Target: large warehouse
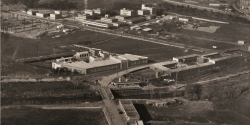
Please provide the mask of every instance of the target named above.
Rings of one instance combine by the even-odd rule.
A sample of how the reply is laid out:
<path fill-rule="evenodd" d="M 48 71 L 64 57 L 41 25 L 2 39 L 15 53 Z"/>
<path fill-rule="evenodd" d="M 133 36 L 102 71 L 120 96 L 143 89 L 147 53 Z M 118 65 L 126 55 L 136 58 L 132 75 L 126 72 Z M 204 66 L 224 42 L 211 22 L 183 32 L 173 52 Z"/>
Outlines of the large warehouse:
<path fill-rule="evenodd" d="M 91 48 L 87 51 L 82 52 L 78 52 L 72 57 L 56 59 L 56 61 L 52 62 L 52 68 L 54 69 L 58 69 L 62 68 L 68 70 L 72 72 L 77 72 L 81 74 L 89 74 L 106 71 L 111 70 L 126 68 L 139 65 L 146 64 L 148 63 L 148 57 L 146 57 L 135 55 L 129 54 L 125 54 L 117 55 L 119 54 L 112 55 L 107 52 L 101 50 L 99 49 Z"/>

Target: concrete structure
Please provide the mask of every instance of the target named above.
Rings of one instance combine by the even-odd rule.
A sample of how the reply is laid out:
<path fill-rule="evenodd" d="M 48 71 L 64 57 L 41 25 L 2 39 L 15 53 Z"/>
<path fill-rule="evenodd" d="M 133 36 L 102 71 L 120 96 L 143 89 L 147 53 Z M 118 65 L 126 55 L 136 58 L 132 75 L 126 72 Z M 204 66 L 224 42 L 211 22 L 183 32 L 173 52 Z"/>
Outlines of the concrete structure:
<path fill-rule="evenodd" d="M 197 54 L 194 54 L 185 56 L 177 57 L 173 57 L 173 61 L 176 61 L 180 63 L 193 63 L 197 61 L 198 54 L 197 56 Z"/>
<path fill-rule="evenodd" d="M 119 100 L 119 105 L 121 109 L 123 112 L 125 119 L 126 117 L 127 122 L 132 122 L 139 121 L 140 119 L 140 117 L 131 100 Z"/>
<path fill-rule="evenodd" d="M 123 9 L 120 10 L 120 15 L 129 16 L 136 16 L 136 12 L 133 10 L 131 10 L 123 8 Z"/>
<path fill-rule="evenodd" d="M 116 18 L 112 18 L 106 17 L 102 17 L 101 19 L 102 21 L 110 23 L 117 22 L 119 20 Z"/>
<path fill-rule="evenodd" d="M 240 45 L 244 45 L 245 43 L 245 41 L 239 40 L 238 43 Z"/>
<path fill-rule="evenodd" d="M 56 11 L 53 13 L 58 14 L 62 14 L 62 12 L 60 11 Z"/>
<path fill-rule="evenodd" d="M 156 10 L 155 5 L 151 4 L 142 4 L 141 10 L 149 10 L 150 12 L 150 14 L 156 14 Z"/>
<path fill-rule="evenodd" d="M 93 9 L 94 13 L 100 15 L 101 15 L 105 14 L 106 10 L 99 8 L 95 9 Z"/>
<path fill-rule="evenodd" d="M 89 9 L 85 9 L 84 12 L 86 15 L 91 15 L 91 16 L 95 15 L 94 11 Z"/>
<path fill-rule="evenodd" d="M 36 16 L 39 17 L 45 18 L 50 16 L 50 13 L 48 12 L 38 12 L 37 11 Z"/>
<path fill-rule="evenodd" d="M 32 15 L 35 16 L 38 11 L 32 10 L 28 10 L 27 13 L 28 15 Z"/>
<path fill-rule="evenodd" d="M 141 16 L 146 15 L 147 15 L 151 14 L 150 10 L 138 10 L 138 15 L 143 15 Z"/>
<path fill-rule="evenodd" d="M 113 27 L 113 25 L 109 23 L 102 22 L 98 22 L 93 20 L 84 20 L 82 21 L 84 25 L 89 25 L 103 28 L 109 28 Z"/>
<path fill-rule="evenodd" d="M 90 48 L 88 51 L 78 52 L 72 57 L 59 59 L 61 60 L 60 61 L 56 60 L 55 62 L 52 62 L 52 67 L 53 69 L 62 68 L 66 69 L 72 72 L 77 72 L 81 74 L 89 74 L 93 73 L 106 71 L 110 70 L 126 68 L 139 65 L 146 64 L 147 64 L 148 60 L 148 57 L 139 56 L 135 55 L 128 54 L 116 55 L 111 55 L 107 52 L 100 50 L 102 49 Z"/>
<path fill-rule="evenodd" d="M 118 15 L 114 17 L 118 19 L 118 21 L 125 21 L 123 20 L 131 18 L 131 16 L 122 15 Z"/>
<path fill-rule="evenodd" d="M 58 14 L 54 13 L 56 14 L 50 14 L 50 19 L 55 19 L 53 20 L 61 19 L 62 18 L 62 14 Z"/>
<path fill-rule="evenodd" d="M 187 18 L 179 18 L 179 21 L 188 22 L 190 20 Z"/>

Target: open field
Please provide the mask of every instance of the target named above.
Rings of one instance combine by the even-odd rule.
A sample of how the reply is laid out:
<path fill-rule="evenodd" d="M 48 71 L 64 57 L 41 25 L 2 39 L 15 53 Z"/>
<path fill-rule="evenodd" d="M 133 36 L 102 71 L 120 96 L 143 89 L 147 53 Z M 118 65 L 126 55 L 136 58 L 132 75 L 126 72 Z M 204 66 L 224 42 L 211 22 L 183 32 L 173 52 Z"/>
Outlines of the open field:
<path fill-rule="evenodd" d="M 159 45 L 160 44 L 151 43 L 143 41 L 136 40 L 109 35 L 91 31 L 76 31 L 76 32 L 65 35 L 52 39 L 53 38 L 34 39 L 30 39 L 17 37 L 2 33 L 1 39 L 2 43 L 1 47 L 2 49 L 2 68 L 5 69 L 1 74 L 7 75 L 21 71 L 20 73 L 32 71 L 33 73 L 27 75 L 37 74 L 33 72 L 38 68 L 35 66 L 30 66 L 27 64 L 14 63 L 15 59 L 31 57 L 45 56 L 46 55 L 64 53 L 71 52 L 77 50 L 68 49 L 64 49 L 66 48 L 62 46 L 66 46 L 72 44 L 79 44 L 98 48 L 114 53 L 128 53 L 147 56 L 153 60 L 159 61 L 169 59 L 175 56 L 188 55 L 194 52 L 188 51 L 190 52 L 184 52 L 184 49 L 180 49 L 172 47 Z M 43 69 L 41 74 L 48 73 L 50 69 Z"/>
<path fill-rule="evenodd" d="M 101 96 L 95 92 L 98 90 L 96 90 L 92 87 L 91 87 L 86 83 L 82 83 L 74 84 L 71 82 L 26 82 L 24 83 L 3 83 L 1 84 L 2 94 L 1 92 L 2 105 L 17 105 L 21 103 L 26 104 L 24 105 L 33 104 L 53 104 L 74 103 L 84 103 L 85 101 L 90 102 L 100 101 L 101 100 Z"/>
<path fill-rule="evenodd" d="M 191 51 L 189 52 L 184 52 L 184 49 L 183 49 L 172 47 L 162 45 L 148 42 L 144 41 L 137 40 L 120 37 L 117 38 L 106 42 L 92 45 L 89 46 L 92 47 L 98 48 L 114 53 L 120 53 L 120 54 L 124 53 L 128 53 L 138 55 L 148 56 L 150 60 L 160 61 L 172 59 L 172 57 L 186 55 L 193 53 L 195 53 Z"/>
<path fill-rule="evenodd" d="M 72 110 L 69 109 L 65 110 L 47 110 L 39 109 L 26 108 L 22 109 L 5 109 L 1 110 L 1 121 L 2 125 L 7 125 L 11 124 L 16 125 L 44 125 L 68 125 L 72 124 L 77 125 L 107 125 L 107 123 L 104 115 L 101 109 L 96 109 Z"/>

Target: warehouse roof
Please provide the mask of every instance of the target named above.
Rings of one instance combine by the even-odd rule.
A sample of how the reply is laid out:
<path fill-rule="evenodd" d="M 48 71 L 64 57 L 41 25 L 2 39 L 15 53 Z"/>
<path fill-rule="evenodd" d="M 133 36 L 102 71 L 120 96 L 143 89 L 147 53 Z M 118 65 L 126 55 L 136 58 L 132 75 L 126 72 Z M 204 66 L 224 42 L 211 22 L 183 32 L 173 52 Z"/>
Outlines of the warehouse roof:
<path fill-rule="evenodd" d="M 209 62 L 208 63 L 204 63 L 190 66 L 183 67 L 175 69 L 172 69 L 171 72 L 177 72 L 186 70 L 193 69 L 205 66 L 213 65 L 213 63 Z"/>
<path fill-rule="evenodd" d="M 119 64 L 119 62 L 115 60 L 111 59 L 107 60 L 97 61 L 95 62 L 87 63 L 83 61 L 79 61 L 75 62 L 62 64 L 63 67 L 68 67 L 82 69 L 86 69 L 98 67 L 110 65 L 117 64 Z"/>
<path fill-rule="evenodd" d="M 127 60 L 134 61 L 142 59 L 147 59 L 148 57 L 141 56 L 128 54 L 122 54 L 124 55 L 119 55 L 119 57 L 127 59 Z"/>
<path fill-rule="evenodd" d="M 196 54 L 193 54 L 184 56 L 176 57 L 172 57 L 178 59 L 182 59 L 194 57 L 198 57 L 198 55 Z"/>
<path fill-rule="evenodd" d="M 215 53 L 211 53 L 200 55 L 203 57 L 208 57 L 220 54 L 219 52 L 213 52 Z"/>
<path fill-rule="evenodd" d="M 162 62 L 153 64 L 151 65 L 160 65 L 164 66 L 172 64 L 175 64 L 179 62 L 176 61 L 164 61 L 166 62 Z"/>

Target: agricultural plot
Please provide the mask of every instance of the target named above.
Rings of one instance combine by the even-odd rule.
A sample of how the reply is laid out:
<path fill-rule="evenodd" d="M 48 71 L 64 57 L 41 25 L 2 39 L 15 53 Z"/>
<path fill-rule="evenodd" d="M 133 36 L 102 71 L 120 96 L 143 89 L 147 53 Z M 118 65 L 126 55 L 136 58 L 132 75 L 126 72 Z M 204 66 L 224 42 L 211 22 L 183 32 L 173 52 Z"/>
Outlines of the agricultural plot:
<path fill-rule="evenodd" d="M 46 125 L 44 124 L 51 125 L 62 125 L 64 124 L 68 125 L 72 124 L 77 125 L 106 125 L 108 124 L 105 118 L 104 114 L 101 109 L 91 109 L 75 110 L 71 109 L 59 110 L 48 110 L 29 108 L 25 108 L 21 109 L 5 109 L 1 110 L 1 122 L 3 125 L 12 124 L 25 125 L 30 124 L 35 125 L 33 124 L 40 125 Z"/>
<path fill-rule="evenodd" d="M 59 24 L 54 23 L 46 22 L 36 19 L 29 18 L 24 16 L 18 16 L 14 14 L 4 13 L 2 17 L 3 17 L 1 25 L 1 29 L 2 31 L 10 33 L 16 36 L 22 37 L 33 38 L 33 39 L 40 38 L 51 32 L 57 31 L 56 26 Z"/>
<path fill-rule="evenodd" d="M 216 32 L 216 30 L 220 27 L 215 26 L 203 27 L 197 26 L 196 28 L 194 25 L 188 24 L 186 25 L 184 25 L 183 28 L 187 30 L 195 30 L 205 32 L 212 33 Z"/>

